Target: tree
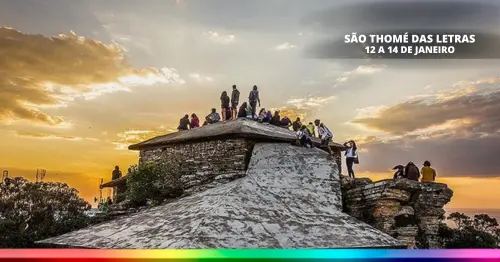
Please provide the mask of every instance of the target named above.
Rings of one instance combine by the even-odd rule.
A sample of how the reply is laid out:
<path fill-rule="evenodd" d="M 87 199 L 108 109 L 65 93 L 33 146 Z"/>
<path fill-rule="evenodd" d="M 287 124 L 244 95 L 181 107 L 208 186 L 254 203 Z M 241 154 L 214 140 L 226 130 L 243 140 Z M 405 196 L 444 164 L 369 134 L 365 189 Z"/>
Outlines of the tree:
<path fill-rule="evenodd" d="M 473 219 L 462 213 L 455 212 L 449 215 L 447 219 L 454 221 L 457 227 L 454 229 L 444 225 L 441 226 L 440 231 L 440 236 L 442 239 L 446 248 L 498 248 L 500 241 L 500 228 L 498 228 L 498 221 L 494 218 L 492 218 L 486 214 L 475 215 Z"/>
<path fill-rule="evenodd" d="M 78 190 L 71 188 L 66 184 L 50 182 L 30 182 L 23 178 L 17 177 L 12 179 L 7 178 L 0 183 L 0 222 L 0 240 L 0 247 L 34 247 L 34 242 L 82 228 L 89 224 L 89 219 L 84 213 L 84 211 L 90 209 L 91 205 L 78 196 Z"/>
<path fill-rule="evenodd" d="M 181 162 L 174 159 L 172 159 L 167 162 L 149 162 L 136 166 L 131 167 L 132 171 L 127 180 L 127 186 L 126 197 L 133 206 L 141 206 L 146 205 L 149 203 L 158 204 L 162 202 L 163 200 L 177 197 L 183 194 L 183 188 L 181 178 L 183 172 Z"/>

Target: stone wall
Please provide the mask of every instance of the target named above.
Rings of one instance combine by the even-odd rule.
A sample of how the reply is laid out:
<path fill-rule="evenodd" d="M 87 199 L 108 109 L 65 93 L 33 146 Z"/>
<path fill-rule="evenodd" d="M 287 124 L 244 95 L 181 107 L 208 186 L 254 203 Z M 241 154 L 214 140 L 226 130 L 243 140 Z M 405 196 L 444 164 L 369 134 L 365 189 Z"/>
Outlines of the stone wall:
<path fill-rule="evenodd" d="M 139 164 L 146 162 L 168 161 L 169 159 L 176 158 L 182 162 L 182 167 L 184 175 L 180 178 L 184 189 L 189 189 L 196 191 L 204 190 L 203 187 L 216 182 L 227 182 L 244 176 L 246 171 L 246 164 L 251 153 L 253 143 L 242 139 L 231 139 L 229 140 L 215 140 L 203 142 L 198 142 L 186 144 L 179 144 L 169 145 L 161 148 L 145 150 L 140 151 L 140 155 Z"/>
<path fill-rule="evenodd" d="M 371 225 L 400 240 L 410 248 L 440 248 L 440 242 L 438 236 L 438 230 L 445 212 L 443 208 L 452 198 L 453 192 L 446 184 L 436 183 L 422 183 L 405 179 L 391 180 L 385 180 L 373 183 L 369 178 L 353 179 L 343 176 L 342 183 L 344 211 L 354 217 Z"/>

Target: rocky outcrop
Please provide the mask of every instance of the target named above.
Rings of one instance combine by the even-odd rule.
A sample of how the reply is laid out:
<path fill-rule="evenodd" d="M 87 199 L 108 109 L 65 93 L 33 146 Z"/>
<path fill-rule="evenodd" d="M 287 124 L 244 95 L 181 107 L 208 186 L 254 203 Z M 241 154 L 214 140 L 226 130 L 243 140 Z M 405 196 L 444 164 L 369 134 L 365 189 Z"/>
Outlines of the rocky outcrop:
<path fill-rule="evenodd" d="M 343 204 L 345 212 L 358 219 L 365 222 L 398 239 L 410 248 L 439 248 L 438 229 L 445 213 L 443 208 L 452 198 L 453 192 L 446 184 L 436 183 L 422 183 L 405 179 L 379 181 L 374 183 L 367 178 L 353 179 L 346 177 L 342 177 Z"/>

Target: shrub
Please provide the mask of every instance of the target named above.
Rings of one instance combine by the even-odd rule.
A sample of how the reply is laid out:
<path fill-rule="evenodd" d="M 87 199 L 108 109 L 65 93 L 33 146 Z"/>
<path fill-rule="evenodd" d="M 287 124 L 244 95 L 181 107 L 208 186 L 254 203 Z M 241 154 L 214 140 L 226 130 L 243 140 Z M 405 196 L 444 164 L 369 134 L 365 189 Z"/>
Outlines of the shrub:
<path fill-rule="evenodd" d="M 151 203 L 158 204 L 162 202 L 166 199 L 178 197 L 183 194 L 183 188 L 181 182 L 182 171 L 180 162 L 175 160 L 171 160 L 167 162 L 150 162 L 144 163 L 138 166 L 133 166 L 132 171 L 127 180 L 127 189 L 126 196 L 132 206 L 143 206 Z"/>
<path fill-rule="evenodd" d="M 498 223 L 496 219 L 492 218 L 485 214 L 476 215 L 472 218 L 462 213 L 455 212 L 449 215 L 447 219 L 454 221 L 457 228 L 450 228 L 445 225 L 441 225 L 439 234 L 444 243 L 443 242 L 445 248 L 497 248 L 500 243 L 500 236 L 496 233 L 500 230 L 498 227 Z"/>

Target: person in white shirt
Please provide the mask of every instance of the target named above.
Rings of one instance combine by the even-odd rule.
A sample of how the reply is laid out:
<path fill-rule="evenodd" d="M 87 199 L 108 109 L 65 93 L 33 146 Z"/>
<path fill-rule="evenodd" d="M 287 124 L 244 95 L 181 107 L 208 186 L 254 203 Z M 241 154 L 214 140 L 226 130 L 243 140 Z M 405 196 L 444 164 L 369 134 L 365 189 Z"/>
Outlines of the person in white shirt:
<path fill-rule="evenodd" d="M 333 139 L 333 132 L 325 125 L 318 119 L 314 122 L 318 130 L 319 137 L 321 140 L 321 144 L 324 148 L 326 145 L 327 150 L 329 154 L 329 158 L 332 159 L 333 159 L 333 153 L 329 145 L 330 141 L 334 140 Z"/>
<path fill-rule="evenodd" d="M 347 148 L 345 152 L 346 162 L 347 167 L 348 171 L 349 177 L 354 178 L 355 178 L 355 175 L 353 169 L 353 165 L 357 159 L 357 148 L 356 143 L 352 140 L 349 141 L 343 144 Z"/>

